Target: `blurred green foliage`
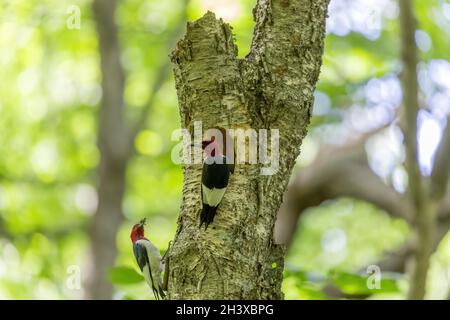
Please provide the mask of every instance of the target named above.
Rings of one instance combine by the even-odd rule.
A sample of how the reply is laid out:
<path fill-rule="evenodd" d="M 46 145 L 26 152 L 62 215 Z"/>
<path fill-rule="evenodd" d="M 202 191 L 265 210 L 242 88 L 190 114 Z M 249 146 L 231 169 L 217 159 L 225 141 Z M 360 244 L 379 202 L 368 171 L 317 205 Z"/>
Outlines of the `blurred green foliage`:
<path fill-rule="evenodd" d="M 83 297 L 83 290 L 69 289 L 66 283 L 70 266 L 80 266 L 82 283 L 87 273 L 88 226 L 96 207 L 96 167 L 99 161 L 99 152 L 96 145 L 97 113 L 101 95 L 99 61 L 95 25 L 88 0 L 3 0 L 0 5 L 0 134 L 0 287 L 0 299 L 74 299 Z M 287 255 L 283 289 L 288 299 L 323 299 L 323 284 L 332 284 L 348 294 L 367 294 L 367 274 L 360 274 L 360 270 L 377 261 L 385 251 L 394 249 L 404 243 L 409 234 L 407 225 L 368 204 L 342 198 L 310 210 L 302 216 L 300 228 Z M 109 274 L 109 281 L 115 284 L 117 299 L 151 299 L 152 295 L 140 274 L 132 253 L 129 231 L 133 223 L 144 217 L 148 218 L 147 236 L 163 252 L 174 235 L 182 191 L 182 169 L 171 162 L 171 132 L 179 126 L 179 116 L 173 78 L 169 77 L 157 95 L 156 103 L 149 117 L 147 128 L 138 134 L 135 143 L 137 153 L 128 166 L 126 195 L 123 207 L 126 220 L 117 236 L 119 255 Z M 330 103 L 325 112 L 315 114 L 310 130 L 312 136 L 305 141 L 301 158 L 309 159 L 320 142 L 314 134 L 329 124 L 342 123 L 343 117 L 339 110 L 346 110 L 355 103 L 366 104 L 361 93 L 369 79 L 399 72 L 399 33 L 394 1 L 383 1 L 373 4 L 375 34 L 350 29 L 344 36 L 330 32 L 326 39 L 324 62 L 317 88 Z M 180 0 L 124 0 L 119 2 L 117 19 L 122 50 L 122 62 L 127 74 L 125 100 L 130 107 L 129 120 L 135 119 L 147 98 L 158 67 L 167 62 L 168 54 L 166 47 L 170 32 L 183 14 Z M 193 0 L 188 8 L 188 19 L 198 19 L 208 8 L 233 25 L 240 57 L 245 57 L 249 50 L 253 29 L 252 10 L 255 0 Z M 416 10 L 421 29 L 425 31 L 431 41 L 430 49 L 421 52 L 421 60 L 446 59 L 450 51 L 449 34 L 449 17 L 442 8 L 444 1 L 430 0 L 416 1 Z M 450 266 L 448 236 L 433 261 L 432 270 L 434 282 L 430 286 L 431 297 L 445 295 L 436 283 L 442 282 L 442 271 Z M 403 297 L 405 291 L 402 280 L 383 278 L 380 293 L 398 294 L 390 297 Z M 81 9 L 81 29 L 68 29 L 69 8 L 74 5 Z M 320 281 L 311 281 L 307 275 L 312 272 L 319 274 Z M 384 11 L 378 11 L 383 5 L 389 7 Z"/>
<path fill-rule="evenodd" d="M 125 266 L 120 266 L 112 268 L 109 272 L 109 274 L 108 279 L 114 284 L 120 285 L 124 285 L 140 283 L 145 280 L 144 279 L 142 275 L 142 274 L 137 273 L 135 269 Z"/>

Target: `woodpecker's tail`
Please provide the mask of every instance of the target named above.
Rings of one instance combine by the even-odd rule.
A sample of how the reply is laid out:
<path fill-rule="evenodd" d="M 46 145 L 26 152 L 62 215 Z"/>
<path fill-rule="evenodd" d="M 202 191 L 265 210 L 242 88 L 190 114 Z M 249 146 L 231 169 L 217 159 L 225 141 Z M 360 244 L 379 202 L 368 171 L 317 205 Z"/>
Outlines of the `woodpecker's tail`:
<path fill-rule="evenodd" d="M 152 289 L 154 296 L 156 300 L 160 300 L 159 292 L 152 284 Z"/>
<path fill-rule="evenodd" d="M 159 285 L 158 289 L 159 295 L 160 295 L 162 299 L 166 299 L 166 296 L 163 289 L 162 290 L 162 285 Z"/>
<path fill-rule="evenodd" d="M 215 215 L 216 215 L 217 207 L 213 207 L 208 205 L 208 204 L 203 203 L 203 207 L 200 216 L 200 228 L 205 222 L 205 230 L 208 228 L 209 224 L 213 222 Z"/>

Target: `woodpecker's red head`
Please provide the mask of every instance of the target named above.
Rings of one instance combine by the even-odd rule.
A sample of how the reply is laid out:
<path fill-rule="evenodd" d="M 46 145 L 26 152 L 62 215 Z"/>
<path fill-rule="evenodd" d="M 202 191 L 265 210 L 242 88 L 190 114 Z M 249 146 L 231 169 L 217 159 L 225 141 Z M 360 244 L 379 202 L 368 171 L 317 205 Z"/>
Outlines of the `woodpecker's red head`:
<path fill-rule="evenodd" d="M 144 237 L 144 226 L 146 222 L 146 220 L 144 217 L 139 223 L 134 225 L 131 232 L 130 236 L 132 243 L 134 243 Z"/>
<path fill-rule="evenodd" d="M 214 137 L 210 140 L 203 140 L 202 143 L 202 148 L 208 156 L 209 155 L 213 157 L 216 156 L 220 156 L 223 154 L 221 149 L 222 149 L 221 145 L 215 141 Z"/>
<path fill-rule="evenodd" d="M 224 154 L 226 149 L 223 147 L 226 145 L 227 137 L 227 133 L 225 129 L 220 127 L 214 127 L 207 130 L 204 134 L 202 142 L 202 148 L 208 156 L 220 156 Z"/>
<path fill-rule="evenodd" d="M 215 139 L 213 136 L 211 139 L 207 140 L 203 140 L 202 143 L 202 149 L 205 150 L 207 146 L 215 141 Z"/>

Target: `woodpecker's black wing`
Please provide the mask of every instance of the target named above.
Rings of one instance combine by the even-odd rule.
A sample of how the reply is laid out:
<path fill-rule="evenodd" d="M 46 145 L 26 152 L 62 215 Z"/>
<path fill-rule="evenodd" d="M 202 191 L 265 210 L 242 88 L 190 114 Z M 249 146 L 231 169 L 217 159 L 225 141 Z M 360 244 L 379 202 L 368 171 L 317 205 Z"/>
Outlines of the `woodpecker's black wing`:
<path fill-rule="evenodd" d="M 155 286 L 155 283 L 153 279 L 151 267 L 148 256 L 147 250 L 145 246 L 137 242 L 133 245 L 134 256 L 135 255 L 138 265 L 141 271 L 144 273 L 144 268 L 147 264 L 150 277 L 152 289 L 156 299 L 159 300 L 159 296 L 158 291 Z"/>
<path fill-rule="evenodd" d="M 222 156 L 222 163 L 216 163 L 220 161 L 213 161 L 212 163 L 208 163 L 208 158 L 203 165 L 202 174 L 202 184 L 206 186 L 207 188 L 212 189 L 214 188 L 219 189 L 226 188 L 228 184 L 231 170 L 230 164 L 226 163 L 226 158 Z M 213 158 L 219 158 L 218 156 Z"/>
<path fill-rule="evenodd" d="M 133 249 L 136 260 L 141 271 L 143 271 L 144 266 L 147 264 L 148 256 L 147 258 L 147 253 L 145 247 L 139 244 L 140 243 L 136 243 L 133 245 Z"/>
<path fill-rule="evenodd" d="M 228 185 L 231 169 L 231 165 L 227 163 L 227 159 L 224 155 L 220 157 L 210 157 L 205 160 L 202 171 L 202 210 L 200 216 L 200 228 L 205 222 L 205 230 L 208 226 L 213 221 L 218 207 L 222 199 Z"/>

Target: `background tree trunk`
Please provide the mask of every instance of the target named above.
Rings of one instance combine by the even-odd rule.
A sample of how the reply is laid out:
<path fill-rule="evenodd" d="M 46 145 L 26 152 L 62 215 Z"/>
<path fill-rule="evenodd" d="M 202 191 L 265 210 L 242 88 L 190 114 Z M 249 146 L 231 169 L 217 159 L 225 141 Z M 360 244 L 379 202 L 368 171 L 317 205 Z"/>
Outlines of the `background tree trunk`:
<path fill-rule="evenodd" d="M 128 159 L 127 144 L 127 134 L 125 130 L 123 93 L 124 89 L 124 75 L 120 60 L 120 53 L 114 16 L 115 14 L 116 2 L 107 0 L 95 0 L 93 4 L 93 10 L 97 24 L 97 30 L 99 37 L 99 46 L 101 59 L 102 85 L 103 96 L 99 116 L 98 142 L 101 158 L 98 170 L 98 206 L 90 232 L 91 240 L 90 269 L 87 286 L 86 297 L 90 299 L 111 299 L 113 292 L 113 286 L 106 281 L 107 269 L 113 266 L 116 255 L 116 234 L 123 219 L 122 210 L 122 200 L 124 196 L 126 167 Z"/>
<path fill-rule="evenodd" d="M 405 165 L 408 173 L 408 191 L 406 195 L 399 193 L 380 179 L 371 169 L 367 159 L 365 147 L 366 141 L 384 129 L 380 128 L 354 139 L 339 147 L 323 145 L 314 162 L 299 172 L 289 187 L 279 212 L 275 229 L 275 239 L 277 243 L 289 244 L 296 233 L 299 216 L 308 208 L 320 205 L 324 201 L 341 197 L 350 197 L 371 203 L 396 218 L 403 218 L 410 226 L 414 234 L 405 245 L 393 252 L 387 252 L 384 258 L 376 264 L 385 272 L 408 273 L 406 266 L 411 261 L 413 266 L 410 278 L 409 299 L 424 299 L 426 292 L 426 282 L 431 256 L 450 229 L 450 193 L 448 188 L 450 171 L 450 126 L 448 121 L 434 159 L 433 169 L 430 177 L 424 178 L 420 171 L 417 153 L 417 118 L 420 107 L 418 99 L 417 66 L 417 49 L 414 35 L 417 25 L 413 12 L 414 2 L 409 0 L 400 0 L 401 57 L 403 64 L 402 80 L 404 102 L 399 118 L 392 123 L 399 121 L 404 132 L 407 157 Z"/>
<path fill-rule="evenodd" d="M 144 128 L 155 101 L 156 95 L 166 80 L 170 70 L 170 65 L 168 61 L 162 64 L 155 72 L 155 80 L 149 89 L 150 93 L 148 99 L 141 108 L 141 112 L 134 123 L 127 123 L 126 118 L 127 105 L 124 100 L 124 83 L 125 75 L 120 58 L 121 51 L 115 19 L 116 5 L 116 0 L 95 0 L 92 7 L 97 27 L 101 65 L 102 83 L 102 100 L 98 120 L 98 143 L 101 159 L 98 169 L 98 207 L 90 229 L 91 246 L 87 282 L 86 299 L 111 299 L 113 294 L 113 287 L 107 280 L 107 270 L 113 266 L 117 254 L 116 241 L 117 232 L 123 220 L 122 205 L 126 184 L 126 171 L 130 159 L 134 154 L 134 140 L 139 131 Z M 179 21 L 169 33 L 167 41 L 167 48 L 171 47 L 180 34 L 186 19 L 185 13 L 189 0 L 183 0 L 181 8 L 181 15 Z"/>
<path fill-rule="evenodd" d="M 281 286 L 283 266 L 284 247 L 274 244 L 273 231 L 276 216 L 303 138 L 310 120 L 314 89 L 320 70 L 325 30 L 325 21 L 328 1 L 285 0 L 279 1 L 259 0 L 254 11 L 256 25 L 250 54 L 243 60 L 237 59 L 237 51 L 230 26 L 209 12 L 198 21 L 188 24 L 185 38 L 181 40 L 172 55 L 174 64 L 182 127 L 192 129 L 195 121 L 202 121 L 203 130 L 217 126 L 228 128 L 280 129 L 279 170 L 274 176 L 260 176 L 260 165 L 237 165 L 214 222 L 207 231 L 198 228 L 201 203 L 201 165 L 185 165 L 182 204 L 175 240 L 168 256 L 170 260 L 169 295 L 171 299 L 282 299 Z"/>

